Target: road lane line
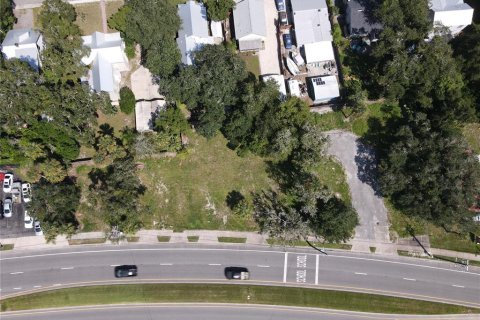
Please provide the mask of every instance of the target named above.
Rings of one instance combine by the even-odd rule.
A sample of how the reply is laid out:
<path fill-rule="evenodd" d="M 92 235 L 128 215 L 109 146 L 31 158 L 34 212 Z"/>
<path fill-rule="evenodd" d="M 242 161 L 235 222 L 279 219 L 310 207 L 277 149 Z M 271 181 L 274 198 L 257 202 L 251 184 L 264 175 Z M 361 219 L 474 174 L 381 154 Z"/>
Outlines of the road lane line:
<path fill-rule="evenodd" d="M 57 283 L 52 285 L 53 287 L 60 286 L 63 284 Z"/>
<path fill-rule="evenodd" d="M 207 265 L 212 266 L 221 266 L 221 264 L 217 263 L 210 263 Z"/>
<path fill-rule="evenodd" d="M 367 273 L 357 272 L 354 273 L 357 275 L 367 275 Z"/>
<path fill-rule="evenodd" d="M 160 263 L 161 266 L 171 266 L 174 264 L 170 263 Z"/>
<path fill-rule="evenodd" d="M 118 264 L 114 264 L 110 265 L 112 267 L 116 267 L 121 265 Z"/>
<path fill-rule="evenodd" d="M 287 281 L 287 270 L 288 256 L 288 252 L 285 252 L 284 263 L 284 270 L 283 279 L 283 283 L 286 283 Z"/>
<path fill-rule="evenodd" d="M 70 270 L 74 269 L 74 267 L 62 267 L 61 270 Z"/>
<path fill-rule="evenodd" d="M 318 285 L 319 268 L 319 256 L 317 253 L 316 258 L 316 264 L 315 279 L 315 285 Z"/>
<path fill-rule="evenodd" d="M 35 288 L 41 288 L 43 286 L 37 285 L 35 286 L 33 287 Z"/>
<path fill-rule="evenodd" d="M 267 265 L 257 265 L 257 267 L 262 268 L 268 268 L 271 266 Z"/>
<path fill-rule="evenodd" d="M 21 290 L 23 288 L 19 287 L 16 287 L 12 289 L 16 290 Z"/>
<path fill-rule="evenodd" d="M 460 288 L 464 288 L 464 286 L 458 285 L 451 285 L 454 287 Z"/>
<path fill-rule="evenodd" d="M 22 274 L 25 272 L 11 272 L 13 273 L 9 273 L 12 275 Z"/>
<path fill-rule="evenodd" d="M 403 278 L 403 280 L 412 281 L 416 281 L 416 279 L 408 278 Z"/>

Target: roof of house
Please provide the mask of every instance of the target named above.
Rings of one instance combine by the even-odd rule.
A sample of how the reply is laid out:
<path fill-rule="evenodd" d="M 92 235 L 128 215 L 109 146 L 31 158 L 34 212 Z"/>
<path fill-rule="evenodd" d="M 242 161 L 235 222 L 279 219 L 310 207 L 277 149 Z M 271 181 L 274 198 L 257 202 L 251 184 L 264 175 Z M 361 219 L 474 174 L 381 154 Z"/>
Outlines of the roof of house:
<path fill-rule="evenodd" d="M 318 77 L 313 77 L 309 79 L 310 87 L 314 91 L 311 92 L 313 103 L 318 103 L 327 102 L 331 100 L 340 96 L 339 87 L 336 76 L 320 76 Z"/>
<path fill-rule="evenodd" d="M 287 81 L 290 94 L 292 96 L 300 97 L 301 95 L 300 86 L 299 88 L 300 83 L 298 80 L 294 79 L 290 79 Z"/>
<path fill-rule="evenodd" d="M 233 13 L 234 20 L 235 36 L 237 40 L 241 40 L 241 38 L 251 35 L 255 35 L 261 37 L 266 37 L 266 22 L 265 15 L 264 0 L 235 0 L 236 4 Z"/>
<path fill-rule="evenodd" d="M 335 58 L 332 43 L 331 41 L 319 41 L 321 42 L 310 43 L 304 45 L 304 50 L 306 61 L 307 63 L 318 62 L 324 61 L 335 60 Z"/>
<path fill-rule="evenodd" d="M 262 76 L 262 80 L 265 82 L 272 80 L 278 85 L 278 89 L 280 93 L 280 98 L 283 99 L 287 94 L 285 83 L 285 79 L 284 79 L 283 75 L 275 74 L 271 74 L 273 75 L 266 75 Z"/>
<path fill-rule="evenodd" d="M 297 46 L 303 45 L 307 43 L 312 43 L 322 41 L 332 41 L 331 28 L 327 6 L 325 0 L 291 0 L 294 19 L 295 31 Z"/>
<path fill-rule="evenodd" d="M 462 0 L 430 0 L 430 8 L 434 11 L 448 11 L 465 10 L 469 10 L 473 8 L 467 4 Z"/>
<path fill-rule="evenodd" d="M 128 60 L 124 52 L 124 45 L 119 32 L 115 33 L 106 34 L 99 32 L 95 32 L 90 36 L 86 36 L 82 37 L 85 46 L 91 47 L 90 55 L 83 58 L 82 62 L 87 65 L 91 65 L 91 71 L 89 79 L 90 86 L 96 91 L 104 91 L 108 92 L 112 95 L 117 93 L 119 89 L 120 76 L 120 72 L 128 69 Z"/>
<path fill-rule="evenodd" d="M 181 28 L 178 33 L 177 43 L 181 53 L 183 63 L 189 65 L 193 63 L 191 54 L 205 44 L 214 44 L 214 38 L 209 35 L 207 16 L 206 9 L 204 5 L 191 0 L 186 3 L 178 5 L 178 13 L 182 21 Z"/>
<path fill-rule="evenodd" d="M 29 28 L 24 28 L 20 29 L 13 29 L 8 32 L 2 44 L 2 51 L 5 55 L 7 59 L 13 58 L 17 58 L 24 61 L 27 61 L 33 68 L 38 69 L 39 65 L 39 52 L 43 47 L 43 40 L 41 35 L 39 32 Z"/>
<path fill-rule="evenodd" d="M 155 100 L 153 101 L 140 101 L 136 103 L 135 108 L 135 121 L 136 131 L 141 132 L 152 131 L 154 127 L 154 116 L 165 106 L 166 102 L 163 100 Z"/>
<path fill-rule="evenodd" d="M 350 0 L 347 5 L 348 7 L 347 13 L 351 31 L 352 34 L 368 34 L 372 31 L 376 30 L 380 30 L 383 28 L 381 23 L 377 22 L 374 18 L 372 12 L 373 8 L 372 7 L 374 3 L 372 0 Z"/>
<path fill-rule="evenodd" d="M 430 0 L 430 7 L 433 12 L 433 22 L 436 24 L 441 24 L 447 27 L 464 26 L 468 25 L 472 23 L 473 15 L 473 8 L 471 7 L 462 0 Z M 453 30 L 457 28 L 451 28 Z M 462 29 L 461 27 L 458 31 Z"/>

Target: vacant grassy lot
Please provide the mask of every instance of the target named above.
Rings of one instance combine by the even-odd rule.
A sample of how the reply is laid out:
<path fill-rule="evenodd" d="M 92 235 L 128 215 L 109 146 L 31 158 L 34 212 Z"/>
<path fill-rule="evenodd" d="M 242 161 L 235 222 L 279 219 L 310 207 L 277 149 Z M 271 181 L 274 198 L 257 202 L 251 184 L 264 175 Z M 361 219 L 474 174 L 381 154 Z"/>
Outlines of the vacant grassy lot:
<path fill-rule="evenodd" d="M 241 59 L 245 62 L 247 70 L 252 73 L 256 76 L 258 77 L 260 75 L 260 71 L 259 58 L 258 56 L 251 53 L 240 53 L 239 55 Z"/>
<path fill-rule="evenodd" d="M 232 303 L 239 303 L 262 304 L 325 308 L 369 312 L 404 314 L 456 314 L 479 313 L 477 309 L 447 304 L 378 295 L 336 291 L 283 287 L 236 285 L 180 284 L 153 284 L 133 285 L 99 286 L 63 289 L 21 296 L 1 301 L 1 311 L 8 311 L 88 305 L 131 303 L 189 302 Z"/>
<path fill-rule="evenodd" d="M 321 182 L 325 185 L 331 190 L 338 195 L 347 203 L 351 203 L 351 199 L 350 194 L 349 187 L 347 183 L 343 168 L 340 163 L 336 161 L 333 157 L 329 157 L 331 158 L 326 158 L 321 161 L 316 168 L 317 174 Z"/>

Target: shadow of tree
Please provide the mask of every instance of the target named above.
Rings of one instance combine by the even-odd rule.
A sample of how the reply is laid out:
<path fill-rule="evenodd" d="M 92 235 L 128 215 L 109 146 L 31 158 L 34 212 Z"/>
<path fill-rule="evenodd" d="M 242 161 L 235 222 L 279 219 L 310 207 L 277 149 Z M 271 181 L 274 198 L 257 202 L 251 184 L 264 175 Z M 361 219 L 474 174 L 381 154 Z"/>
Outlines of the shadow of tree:
<path fill-rule="evenodd" d="M 377 160 L 376 155 L 374 149 L 370 146 L 359 140 L 357 147 L 357 153 L 354 160 L 358 168 L 357 175 L 360 180 L 361 181 L 371 186 L 377 196 L 382 196 L 380 191 L 380 187 L 378 181 L 378 175 Z"/>

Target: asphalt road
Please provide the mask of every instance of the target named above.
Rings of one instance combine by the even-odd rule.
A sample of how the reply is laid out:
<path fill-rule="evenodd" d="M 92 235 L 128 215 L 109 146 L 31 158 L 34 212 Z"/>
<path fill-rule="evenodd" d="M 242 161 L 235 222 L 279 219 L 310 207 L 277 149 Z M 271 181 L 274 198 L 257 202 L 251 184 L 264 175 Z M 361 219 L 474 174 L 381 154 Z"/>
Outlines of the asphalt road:
<path fill-rule="evenodd" d="M 210 304 L 160 304 L 154 305 L 148 304 L 146 305 L 124 305 L 102 306 L 26 311 L 5 313 L 2 314 L 2 320 L 12 319 L 21 320 L 58 320 L 62 319 L 77 320 L 83 319 L 96 320 L 112 319 L 119 320 L 192 320 L 196 319 L 223 320 L 227 319 L 232 320 L 265 320 L 269 319 L 282 320 L 314 320 L 318 319 L 349 320 L 370 319 L 374 320 L 405 319 L 433 319 L 437 320 L 446 319 L 479 319 L 472 316 L 463 315 L 455 316 L 412 316 L 363 313 L 336 310 L 259 305 L 232 305 Z"/>
<path fill-rule="evenodd" d="M 279 249 L 250 246 L 219 246 L 183 245 L 179 247 L 172 245 L 126 245 L 124 246 L 95 246 L 46 251 L 23 252 L 19 251 L 2 252 L 0 260 L 0 297 L 5 298 L 12 295 L 55 287 L 89 284 L 140 282 L 198 282 L 225 283 L 224 268 L 230 266 L 242 266 L 250 269 L 251 277 L 250 283 L 281 285 L 291 285 L 382 294 L 461 304 L 480 308 L 480 269 L 472 267 L 467 271 L 450 263 L 399 257 L 382 257 L 364 254 L 330 252 L 327 257 L 312 250 L 292 250 L 286 253 Z M 135 264 L 139 267 L 139 276 L 135 278 L 114 279 L 113 271 L 114 265 Z"/>

